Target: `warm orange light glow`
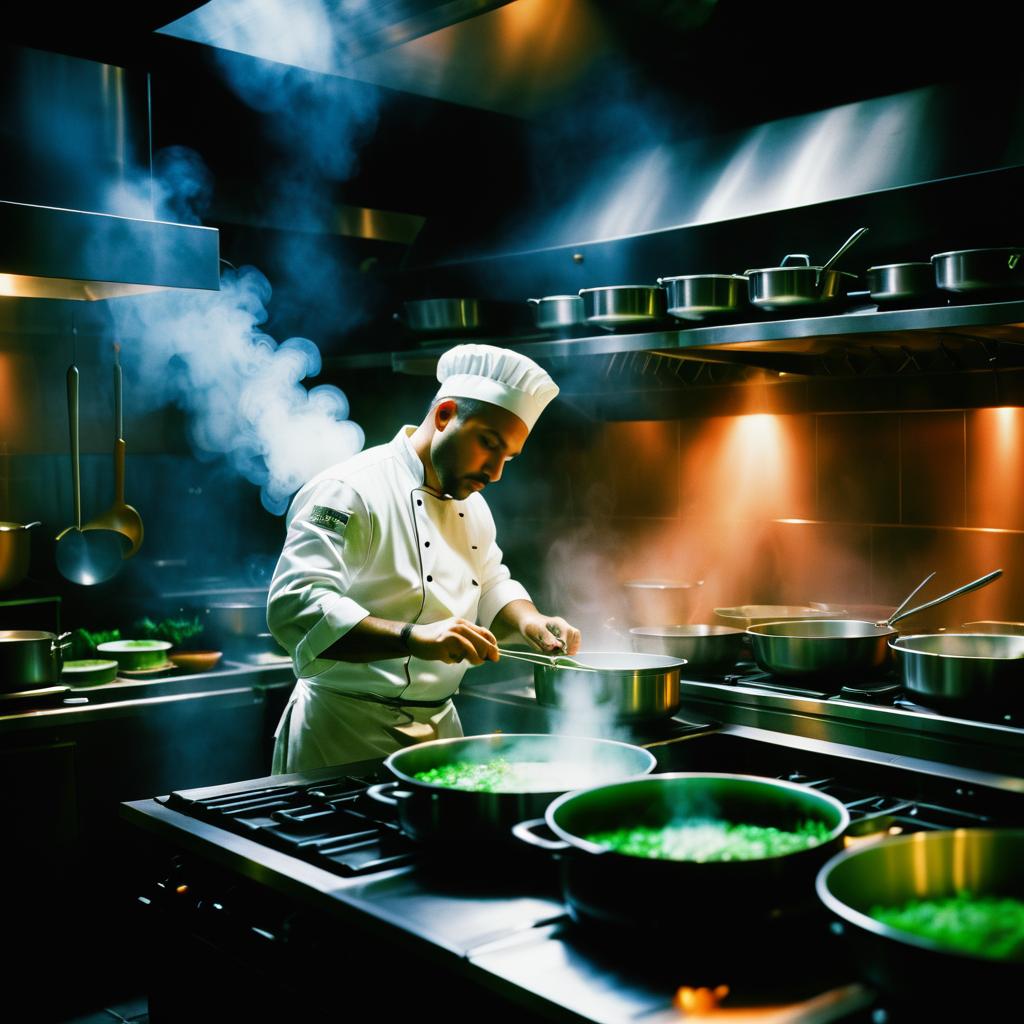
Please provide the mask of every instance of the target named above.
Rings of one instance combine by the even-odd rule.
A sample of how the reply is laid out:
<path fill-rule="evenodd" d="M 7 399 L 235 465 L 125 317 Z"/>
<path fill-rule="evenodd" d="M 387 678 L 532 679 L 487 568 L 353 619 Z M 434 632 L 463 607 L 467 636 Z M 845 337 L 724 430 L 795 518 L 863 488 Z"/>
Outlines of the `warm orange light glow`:
<path fill-rule="evenodd" d="M 182 884 L 177 886 L 175 890 L 177 894 L 186 894 L 190 887 L 186 884 Z"/>
<path fill-rule="evenodd" d="M 24 429 L 25 408 L 19 393 L 17 367 L 14 356 L 7 353 L 0 353 L 0 443 L 5 451 L 9 445 L 16 441 L 16 436 L 19 432 L 19 428 Z"/>
<path fill-rule="evenodd" d="M 676 992 L 673 1002 L 676 1008 L 686 1013 L 697 1014 L 704 1014 L 709 1013 L 716 1009 L 729 993 L 729 987 L 725 985 L 720 985 L 714 988 L 702 987 L 693 988 L 686 986 L 680 987 Z"/>

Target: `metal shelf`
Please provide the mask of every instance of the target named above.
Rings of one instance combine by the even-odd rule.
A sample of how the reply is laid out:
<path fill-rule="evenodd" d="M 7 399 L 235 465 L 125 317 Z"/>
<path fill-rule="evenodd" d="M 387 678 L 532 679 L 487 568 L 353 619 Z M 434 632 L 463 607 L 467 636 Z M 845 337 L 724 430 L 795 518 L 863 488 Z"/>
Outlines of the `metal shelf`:
<path fill-rule="evenodd" d="M 919 354 L 938 353 L 948 370 L 979 369 L 977 357 L 961 359 L 961 353 L 980 349 L 983 362 L 987 345 L 1020 346 L 1024 363 L 1024 300 L 1004 301 L 881 311 L 873 306 L 826 316 L 767 319 L 755 322 L 720 324 L 633 333 L 616 333 L 556 338 L 540 335 L 497 338 L 451 337 L 430 346 L 397 352 L 337 357 L 328 361 L 331 368 L 352 369 L 389 366 L 398 373 L 432 375 L 439 357 L 449 346 L 468 340 L 496 344 L 522 351 L 541 362 L 562 362 L 569 359 L 655 353 L 668 360 L 679 359 L 712 362 L 730 362 L 795 373 L 834 375 L 843 371 L 834 361 L 858 363 L 858 353 L 865 357 L 850 372 L 863 375 L 865 364 L 882 374 L 915 362 Z M 878 353 L 894 353 L 891 361 Z"/>

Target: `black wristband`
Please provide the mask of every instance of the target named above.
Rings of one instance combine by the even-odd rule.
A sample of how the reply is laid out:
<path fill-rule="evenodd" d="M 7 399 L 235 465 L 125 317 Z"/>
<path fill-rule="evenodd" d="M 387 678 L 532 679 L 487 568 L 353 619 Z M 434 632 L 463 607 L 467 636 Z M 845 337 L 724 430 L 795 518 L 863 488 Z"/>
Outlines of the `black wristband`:
<path fill-rule="evenodd" d="M 415 624 L 410 622 L 404 625 L 400 634 L 403 644 L 403 646 L 407 653 L 411 653 L 409 642 L 412 630 L 414 629 Z"/>

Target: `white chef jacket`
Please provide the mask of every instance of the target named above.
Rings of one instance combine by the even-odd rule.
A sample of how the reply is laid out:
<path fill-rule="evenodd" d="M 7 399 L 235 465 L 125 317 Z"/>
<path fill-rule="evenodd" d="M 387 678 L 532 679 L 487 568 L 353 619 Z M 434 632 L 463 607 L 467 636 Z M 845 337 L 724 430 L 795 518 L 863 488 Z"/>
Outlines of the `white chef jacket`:
<path fill-rule="evenodd" d="M 271 632 L 292 656 L 297 683 L 275 733 L 273 772 L 289 772 L 383 756 L 417 740 L 463 734 L 451 697 L 456 692 L 467 665 L 403 657 L 362 664 L 322 658 L 321 654 L 368 614 L 405 622 L 434 622 L 454 615 L 488 626 L 509 601 L 531 598 L 503 564 L 493 519 L 480 492 L 461 501 L 439 497 L 424 486 L 424 468 L 409 439 L 416 427 L 404 426 L 390 443 L 370 448 L 318 474 L 297 493 L 287 515 L 287 537 L 269 589 L 267 618 Z"/>

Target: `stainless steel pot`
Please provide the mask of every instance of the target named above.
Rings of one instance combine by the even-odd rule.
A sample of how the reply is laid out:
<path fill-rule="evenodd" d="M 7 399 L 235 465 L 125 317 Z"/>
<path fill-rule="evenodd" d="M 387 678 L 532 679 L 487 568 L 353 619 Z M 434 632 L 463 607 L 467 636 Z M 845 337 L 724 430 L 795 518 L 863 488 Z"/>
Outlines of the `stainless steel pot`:
<path fill-rule="evenodd" d="M 908 901 L 952 897 L 963 889 L 976 896 L 1001 896 L 1024 899 L 1024 830 L 957 829 L 916 834 L 858 846 L 834 857 L 821 869 L 816 881 L 817 896 L 839 920 L 850 950 L 866 979 L 886 991 L 919 999 L 922 993 L 931 992 L 948 1009 L 965 1000 L 977 1014 L 980 999 L 987 1005 L 1007 1005 L 1005 1000 L 1018 998 L 1021 961 L 999 961 L 952 950 L 933 941 L 883 924 L 871 916 L 872 907 L 904 906 Z"/>
<path fill-rule="evenodd" d="M 934 255 L 931 259 L 936 287 L 946 291 L 964 293 L 1006 290 L 1010 291 L 1024 288 L 1024 246 L 953 251 Z"/>
<path fill-rule="evenodd" d="M 396 316 L 408 329 L 416 333 L 435 335 L 446 333 L 458 334 L 486 330 L 501 330 L 527 322 L 522 310 L 516 303 L 465 297 L 417 300 L 403 303 L 404 316 Z"/>
<path fill-rule="evenodd" d="M 0 692 L 11 693 L 57 685 L 59 681 L 63 664 L 63 651 L 70 647 L 70 633 L 64 633 L 59 636 L 49 632 L 29 630 L 0 631 Z"/>
<path fill-rule="evenodd" d="M 701 931 L 718 920 L 730 928 L 813 902 L 815 873 L 841 846 L 850 815 L 837 799 L 800 784 L 742 775 L 675 773 L 661 774 L 563 795 L 549 805 L 543 819 L 522 822 L 513 831 L 522 842 L 560 854 L 563 858 L 563 898 L 576 921 L 665 929 L 676 932 L 687 922 L 699 922 Z M 710 862 L 659 860 L 621 854 L 587 841 L 590 834 L 633 827 L 659 827 L 683 823 L 690 819 L 709 819 L 790 829 L 809 820 L 823 822 L 829 830 L 827 840 L 815 848 L 759 860 Z M 534 830 L 545 823 L 558 839 L 541 838 Z"/>
<path fill-rule="evenodd" d="M 904 688 L 923 703 L 967 707 L 976 706 L 1000 709 L 1024 706 L 1024 636 L 980 633 L 976 634 L 917 634 L 894 639 L 889 645 L 896 651 L 901 666 Z"/>
<path fill-rule="evenodd" d="M 882 672 L 889 667 L 890 659 L 888 642 L 898 635 L 896 630 L 887 626 L 865 621 L 843 619 L 815 619 L 772 622 L 750 626 L 747 630 L 756 663 L 764 670 L 778 675 L 794 677 L 817 677 L 834 676 L 854 679 Z"/>
<path fill-rule="evenodd" d="M 640 579 L 626 581 L 622 584 L 627 604 L 627 611 L 631 626 L 641 626 L 646 624 L 669 625 L 687 623 L 691 617 L 700 594 L 703 581 L 687 582 L 663 579 Z"/>
<path fill-rule="evenodd" d="M 596 652 L 576 654 L 573 660 L 589 667 L 585 669 L 564 668 L 534 664 L 534 682 L 536 698 L 539 704 L 577 714 L 584 719 L 589 715 L 610 715 L 619 720 L 643 720 L 672 716 L 680 707 L 680 671 L 684 663 L 680 658 L 649 654 Z"/>
<path fill-rule="evenodd" d="M 19 584 L 27 575 L 30 560 L 31 538 L 30 531 L 33 527 L 41 525 L 39 521 L 26 524 L 7 522 L 0 522 L 0 590 L 9 589 Z"/>
<path fill-rule="evenodd" d="M 685 662 L 685 673 L 687 677 L 707 675 L 720 675 L 729 671 L 739 659 L 745 631 L 731 627 L 711 625 L 675 625 L 665 626 L 633 627 L 629 630 L 633 649 L 638 652 L 670 656 Z"/>
<path fill-rule="evenodd" d="M 871 299 L 880 304 L 906 303 L 931 298 L 938 301 L 939 296 L 936 290 L 935 273 L 931 263 L 921 262 L 907 262 L 869 267 L 867 271 L 867 282 Z"/>
<path fill-rule="evenodd" d="M 627 285 L 584 289 L 580 290 L 579 295 L 583 298 L 586 323 L 608 329 L 627 328 L 631 327 L 644 328 L 654 325 L 666 318 L 666 294 L 664 289 L 655 286 Z"/>
<path fill-rule="evenodd" d="M 658 285 L 667 288 L 668 314 L 679 319 L 700 320 L 710 317 L 735 314 L 747 308 L 747 278 L 741 275 L 705 274 L 658 278 Z"/>
<path fill-rule="evenodd" d="M 856 280 L 855 275 L 810 265 L 809 257 L 805 254 L 794 254 L 785 256 L 779 267 L 747 270 L 749 302 L 760 309 L 772 311 L 798 307 L 835 305 L 845 298 L 852 282 Z"/>
<path fill-rule="evenodd" d="M 807 605 L 745 605 L 715 608 L 715 615 L 726 624 L 745 630 L 749 626 L 758 624 L 792 619 L 805 620 L 815 618 L 829 619 L 845 615 L 846 609 L 841 606 L 818 602 L 813 602 Z"/>
<path fill-rule="evenodd" d="M 389 756 L 383 764 L 399 781 L 374 785 L 367 793 L 373 799 L 395 807 L 403 830 L 416 840 L 438 843 L 490 842 L 504 844 L 512 841 L 512 826 L 525 818 L 541 814 L 553 798 L 567 791 L 567 786 L 543 792 L 481 792 L 460 790 L 420 781 L 415 774 L 458 761 L 485 763 L 499 757 L 516 762 L 558 762 L 584 768 L 597 784 L 648 774 L 656 767 L 656 758 L 643 748 L 616 741 L 545 734 L 498 734 L 433 741 L 405 748 Z"/>
<path fill-rule="evenodd" d="M 585 319 L 583 299 L 578 295 L 556 295 L 538 299 L 532 298 L 526 301 L 533 306 L 537 328 L 541 330 L 555 330 L 575 327 L 584 323 Z"/>

